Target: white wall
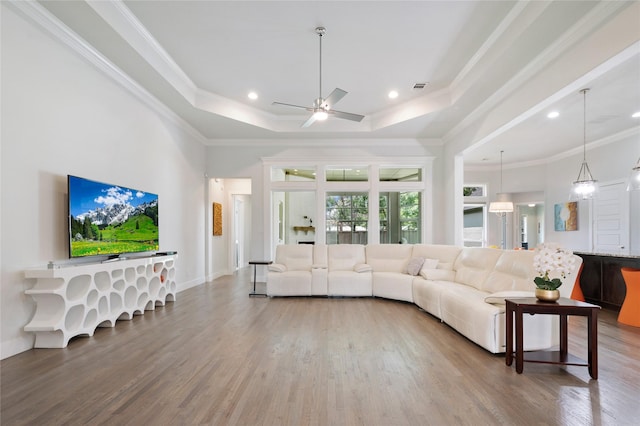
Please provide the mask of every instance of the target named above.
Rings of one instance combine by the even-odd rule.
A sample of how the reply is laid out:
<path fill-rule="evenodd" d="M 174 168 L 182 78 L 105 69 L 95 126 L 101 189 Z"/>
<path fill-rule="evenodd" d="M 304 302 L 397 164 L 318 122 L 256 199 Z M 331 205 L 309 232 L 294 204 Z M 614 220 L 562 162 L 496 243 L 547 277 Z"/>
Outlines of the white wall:
<path fill-rule="evenodd" d="M 578 207 L 578 231 L 558 232 L 554 230 L 554 204 L 568 202 L 572 182 L 576 179 L 582 160 L 582 151 L 573 155 L 557 159 L 546 164 L 516 168 L 505 166 L 503 173 L 503 192 L 515 193 L 543 191 L 545 207 L 544 220 L 545 241 L 558 243 L 575 251 L 591 251 L 590 238 L 591 234 L 589 201 L 580 201 Z M 595 179 L 601 182 L 613 181 L 627 178 L 640 153 L 640 140 L 638 134 L 587 150 L 587 160 Z M 500 184 L 500 170 L 482 171 L 473 170 L 465 172 L 465 182 L 487 183 L 490 200 L 494 199 Z M 632 210 L 630 216 L 631 248 L 640 247 L 640 211 L 636 193 L 630 194 Z M 488 244 L 500 245 L 500 227 L 497 216 L 489 214 Z M 508 241 L 513 242 L 513 214 L 508 214 Z M 514 201 L 519 201 L 518 195 L 514 195 Z"/>
<path fill-rule="evenodd" d="M 571 184 L 576 178 L 582 162 L 582 151 L 578 154 L 549 164 L 546 175 L 547 187 L 545 204 L 546 240 L 557 242 L 576 251 L 580 250 L 591 251 L 590 241 L 591 201 L 578 201 L 578 231 L 564 232 L 554 231 L 553 212 L 554 204 L 568 201 Z M 636 134 L 619 141 L 588 150 L 586 154 L 590 169 L 595 179 L 602 183 L 623 179 L 627 179 L 632 168 L 640 155 L 640 136 Z M 636 210 L 630 212 L 630 229 L 637 229 L 640 219 L 640 211 Z"/>
<path fill-rule="evenodd" d="M 66 175 L 71 174 L 159 194 L 160 250 L 176 250 L 179 254 L 176 279 L 179 290 L 204 282 L 204 148 L 201 143 L 161 116 L 73 51 L 17 14 L 3 3 L 1 21 L 2 62 L 1 205 L 1 320 L 2 358 L 31 348 L 35 338 L 22 330 L 34 315 L 35 303 L 23 292 L 34 286 L 34 281 L 22 278 L 25 269 L 68 258 L 67 248 Z"/>

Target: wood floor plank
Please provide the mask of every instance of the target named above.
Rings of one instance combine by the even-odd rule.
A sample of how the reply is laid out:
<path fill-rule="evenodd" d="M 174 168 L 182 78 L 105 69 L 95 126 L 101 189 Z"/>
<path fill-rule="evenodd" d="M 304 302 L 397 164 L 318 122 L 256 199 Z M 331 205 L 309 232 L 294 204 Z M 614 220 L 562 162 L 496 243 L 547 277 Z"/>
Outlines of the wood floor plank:
<path fill-rule="evenodd" d="M 371 298 L 249 298 L 251 270 L 247 269 L 180 293 L 177 301 L 127 321 L 119 321 L 115 328 L 99 328 L 93 337 L 77 337 L 64 349 L 35 349 L 1 361 L 0 423 L 8 425 L 112 425 L 131 424 L 180 425 L 293 425 L 560 424 L 574 425 L 597 424 L 633 425 L 640 417 L 640 329 L 616 323 L 616 313 L 603 310 L 599 318 L 600 380 L 591 380 L 586 367 L 525 364 L 523 375 L 505 365 L 503 355 L 492 355 L 412 304 Z M 582 318 L 569 318 L 569 352 L 586 357 L 586 324 Z"/>

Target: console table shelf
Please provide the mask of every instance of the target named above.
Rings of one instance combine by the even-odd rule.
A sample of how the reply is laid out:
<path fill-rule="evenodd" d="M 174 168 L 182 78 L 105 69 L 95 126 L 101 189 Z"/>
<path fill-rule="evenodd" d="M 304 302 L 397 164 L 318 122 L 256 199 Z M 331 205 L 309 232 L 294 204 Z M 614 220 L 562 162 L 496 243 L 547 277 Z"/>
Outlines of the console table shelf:
<path fill-rule="evenodd" d="M 302 231 L 306 234 L 309 232 L 315 232 L 315 227 L 313 226 L 294 226 L 293 229 L 296 232 Z"/>
<path fill-rule="evenodd" d="M 25 272 L 25 277 L 37 279 L 34 288 L 24 291 L 36 301 L 36 312 L 30 323 L 25 326 L 24 331 L 36 333 L 35 348 L 65 348 L 72 337 L 83 335 L 93 336 L 96 327 L 114 327 L 117 319 L 131 320 L 134 315 L 143 315 L 145 310 L 154 310 L 157 305 L 163 306 L 166 302 L 175 301 L 176 288 L 175 275 L 175 255 L 138 258 L 105 263 L 94 263 L 50 268 L 30 269 Z"/>

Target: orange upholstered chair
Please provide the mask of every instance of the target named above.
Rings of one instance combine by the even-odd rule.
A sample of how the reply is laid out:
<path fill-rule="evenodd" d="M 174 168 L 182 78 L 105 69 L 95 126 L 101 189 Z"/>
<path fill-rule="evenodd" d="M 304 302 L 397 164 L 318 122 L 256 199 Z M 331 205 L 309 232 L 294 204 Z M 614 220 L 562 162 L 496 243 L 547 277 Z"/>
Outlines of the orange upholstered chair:
<path fill-rule="evenodd" d="M 636 269 L 624 267 L 621 270 L 626 286 L 626 296 L 623 302 L 618 318 L 618 322 L 636 327 L 640 327 L 640 269 Z"/>
<path fill-rule="evenodd" d="M 584 261 L 580 266 L 572 291 L 570 298 L 574 300 L 585 302 L 585 298 L 582 290 L 580 284 L 580 279 L 582 271 L 584 266 Z"/>

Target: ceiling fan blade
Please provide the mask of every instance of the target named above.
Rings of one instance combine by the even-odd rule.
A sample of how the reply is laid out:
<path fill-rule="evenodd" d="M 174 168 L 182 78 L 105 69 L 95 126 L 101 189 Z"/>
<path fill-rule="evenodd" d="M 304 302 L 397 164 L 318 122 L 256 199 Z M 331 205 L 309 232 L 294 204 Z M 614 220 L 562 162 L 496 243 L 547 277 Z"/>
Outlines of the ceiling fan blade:
<path fill-rule="evenodd" d="M 354 121 L 360 122 L 365 116 L 357 114 L 339 111 L 333 110 L 329 110 L 328 113 L 338 118 Z"/>
<path fill-rule="evenodd" d="M 348 92 L 345 91 L 339 88 L 335 88 L 324 101 L 323 106 L 326 108 L 330 108 L 334 105 L 345 96 Z"/>
<path fill-rule="evenodd" d="M 316 120 L 316 115 L 314 114 L 312 114 L 309 118 L 301 127 L 304 128 L 308 127 L 313 124 Z"/>
<path fill-rule="evenodd" d="M 279 105 L 298 108 L 304 109 L 308 111 L 313 111 L 313 108 L 309 107 L 302 106 L 298 105 L 291 104 L 278 102 L 273 102 L 272 105 Z"/>

